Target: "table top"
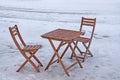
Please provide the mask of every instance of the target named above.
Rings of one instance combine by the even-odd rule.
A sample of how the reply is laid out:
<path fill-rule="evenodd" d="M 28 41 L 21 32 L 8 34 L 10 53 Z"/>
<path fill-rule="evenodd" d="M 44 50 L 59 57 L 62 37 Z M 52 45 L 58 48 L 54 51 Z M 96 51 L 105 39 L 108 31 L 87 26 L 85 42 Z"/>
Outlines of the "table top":
<path fill-rule="evenodd" d="M 40 36 L 43 38 L 51 39 L 56 40 L 60 40 L 61 42 L 61 40 L 65 41 L 69 41 L 74 39 L 78 37 L 83 33 L 79 31 L 70 30 L 64 29 L 57 29 L 52 31 L 51 31 Z"/>

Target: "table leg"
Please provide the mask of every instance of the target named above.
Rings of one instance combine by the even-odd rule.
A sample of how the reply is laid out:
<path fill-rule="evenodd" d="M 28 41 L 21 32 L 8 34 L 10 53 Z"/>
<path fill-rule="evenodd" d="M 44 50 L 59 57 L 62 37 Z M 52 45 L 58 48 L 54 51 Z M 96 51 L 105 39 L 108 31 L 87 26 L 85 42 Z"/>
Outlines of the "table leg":
<path fill-rule="evenodd" d="M 46 68 L 44 69 L 47 70 L 48 69 L 54 59 L 54 56 L 55 58 L 56 54 L 54 54 L 48 64 Z"/>
<path fill-rule="evenodd" d="M 76 48 L 77 48 L 77 49 L 80 53 L 82 56 L 82 51 L 78 48 L 77 43 L 78 45 L 78 41 L 74 42 L 73 40 L 74 48 L 74 52 Z M 71 60 L 73 56 L 74 56 L 72 52 L 70 59 L 71 57 Z"/>
<path fill-rule="evenodd" d="M 54 49 L 54 54 L 53 55 L 46 68 L 44 69 L 47 70 L 52 63 L 52 62 L 54 59 L 56 55 L 55 53 L 61 48 L 59 46 L 55 51 Z M 52 40 L 50 38 L 49 41 L 53 49 L 54 48 L 55 50 L 55 45 L 54 47 Z"/>
<path fill-rule="evenodd" d="M 75 52 L 74 48 L 72 48 L 71 43 L 69 43 L 70 49 L 71 47 L 72 52 L 75 57 L 77 62 L 81 68 L 83 68 L 82 64 L 80 62 Z"/>
<path fill-rule="evenodd" d="M 69 44 L 68 44 L 63 53 L 62 53 L 60 58 L 62 58 L 68 49 L 69 48 Z"/>
<path fill-rule="evenodd" d="M 58 53 L 59 50 L 63 43 L 63 42 L 62 40 L 56 49 L 51 39 L 49 39 L 49 41 L 54 51 L 54 54 L 50 61 L 45 69 L 45 70 L 48 69 L 55 57 L 56 55 L 58 58 L 58 60 L 65 72 L 69 77 L 69 72 L 68 74 L 67 70 L 64 65 Z"/>

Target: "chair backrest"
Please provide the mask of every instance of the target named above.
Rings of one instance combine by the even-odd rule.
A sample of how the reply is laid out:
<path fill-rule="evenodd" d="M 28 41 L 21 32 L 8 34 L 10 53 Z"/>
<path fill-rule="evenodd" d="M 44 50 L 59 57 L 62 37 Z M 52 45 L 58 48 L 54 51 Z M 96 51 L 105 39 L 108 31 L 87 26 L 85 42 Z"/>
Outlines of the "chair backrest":
<path fill-rule="evenodd" d="M 26 46 L 26 45 L 23 39 L 22 38 L 17 26 L 17 25 L 12 26 L 14 27 L 9 27 L 9 30 L 12 38 L 15 44 L 21 53 L 22 50 L 22 47 Z"/>
<path fill-rule="evenodd" d="M 91 26 L 92 30 L 90 33 L 90 37 L 88 38 L 92 39 L 93 38 L 94 30 L 95 30 L 96 18 L 86 18 L 82 17 L 80 28 L 81 33 L 83 30 L 84 25 L 85 27 L 89 27 L 90 28 Z"/>

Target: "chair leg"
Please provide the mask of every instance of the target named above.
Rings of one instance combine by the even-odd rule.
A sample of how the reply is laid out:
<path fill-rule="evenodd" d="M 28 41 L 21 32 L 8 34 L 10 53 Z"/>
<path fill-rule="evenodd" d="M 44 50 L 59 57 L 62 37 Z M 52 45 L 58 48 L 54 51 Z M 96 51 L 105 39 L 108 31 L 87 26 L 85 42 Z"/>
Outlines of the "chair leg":
<path fill-rule="evenodd" d="M 87 48 L 84 54 L 83 62 L 84 62 L 88 53 L 87 53 L 89 50 Z"/>
<path fill-rule="evenodd" d="M 90 43 L 88 43 L 88 47 L 85 43 L 82 43 L 86 49 L 85 53 L 84 54 L 83 63 L 85 61 L 86 57 L 88 54 L 92 56 L 91 57 L 93 56 L 89 49 L 90 45 Z"/>
<path fill-rule="evenodd" d="M 82 43 L 85 47 L 87 49 L 87 52 L 91 57 L 93 57 L 93 55 L 89 49 L 89 45 L 88 45 L 88 47 L 85 45 L 85 43 Z M 90 44 L 90 43 L 89 44 Z"/>
<path fill-rule="evenodd" d="M 42 68 L 43 66 L 39 59 L 34 55 L 33 58 L 39 63 Z"/>
<path fill-rule="evenodd" d="M 37 72 L 40 72 L 38 68 L 33 62 L 33 60 L 32 62 L 29 58 L 29 62 L 34 68 Z"/>
<path fill-rule="evenodd" d="M 24 63 L 18 68 L 17 72 L 19 72 L 25 65 L 28 61 L 27 59 L 26 59 Z M 27 58 L 27 56 L 26 56 L 24 52 L 23 56 Z M 28 57 L 29 60 L 32 56 L 29 56 L 31 57 Z"/>
<path fill-rule="evenodd" d="M 84 53 L 84 56 L 79 58 L 83 59 L 83 63 L 85 60 L 87 55 L 90 55 L 92 58 L 93 56 L 90 50 L 89 51 L 90 43 L 88 43 L 88 47 L 85 43 L 82 43 L 86 50 L 85 51 L 85 52 L 82 52 L 78 46 L 77 47 L 78 42 L 76 41 L 75 43 L 73 40 L 74 48 L 74 52 L 76 48 L 81 54 L 82 56 L 83 54 Z M 73 56 L 76 56 L 72 53 L 70 58 L 72 59 Z"/>
<path fill-rule="evenodd" d="M 39 59 L 34 55 L 33 56 L 33 57 L 38 63 L 42 68 L 43 66 Z M 31 52 L 30 52 L 31 56 L 33 53 Z M 35 53 L 38 51 L 36 50 L 34 53 Z"/>
<path fill-rule="evenodd" d="M 29 62 L 34 68 L 37 72 L 40 72 L 38 68 L 32 60 L 30 60 L 34 55 L 36 53 L 32 53 L 28 58 L 28 56 L 24 54 L 25 59 L 26 57 L 27 62 Z"/>
<path fill-rule="evenodd" d="M 19 72 L 24 66 L 28 61 L 26 60 L 18 69 L 16 72 Z"/>

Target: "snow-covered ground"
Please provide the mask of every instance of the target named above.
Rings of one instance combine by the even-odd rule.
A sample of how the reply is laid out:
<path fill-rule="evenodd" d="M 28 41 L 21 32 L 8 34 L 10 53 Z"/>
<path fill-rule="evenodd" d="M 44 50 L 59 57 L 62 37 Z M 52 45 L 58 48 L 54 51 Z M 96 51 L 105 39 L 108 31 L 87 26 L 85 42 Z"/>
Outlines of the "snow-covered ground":
<path fill-rule="evenodd" d="M 120 26 L 120 1 L 118 0 L 99 0 L 101 1 L 93 0 L 90 1 L 86 0 L 71 0 L 67 1 L 63 0 L 0 0 L 0 54 L 0 80 L 54 80 L 120 80 L 120 64 L 119 60 L 120 56 Z M 50 45 L 49 44 L 48 40 L 42 38 L 39 36 L 43 34 L 46 32 L 59 28 L 77 30 L 79 29 L 80 21 L 82 16 L 87 17 L 95 17 L 97 20 L 96 26 L 95 33 L 92 44 L 91 45 L 91 50 L 95 57 L 89 58 L 83 63 L 82 64 L 84 68 L 80 69 L 78 65 L 77 65 L 69 70 L 70 76 L 70 77 L 66 76 L 66 75 L 60 65 L 56 63 L 51 66 L 50 67 L 47 71 L 43 71 L 46 66 L 52 55 L 53 51 Z M 44 67 L 40 68 L 40 73 L 35 72 L 33 68 L 30 64 L 27 64 L 18 74 L 16 71 L 17 69 L 21 64 L 24 60 L 23 56 L 21 55 L 11 39 L 8 29 L 8 27 L 15 25 L 13 24 L 17 24 L 22 35 L 27 44 L 41 44 L 44 46 L 37 53 L 37 55 L 41 61 L 43 63 Z M 69 60 L 65 62 L 67 64 L 71 63 Z M 68 58 L 69 53 L 66 57 Z"/>

